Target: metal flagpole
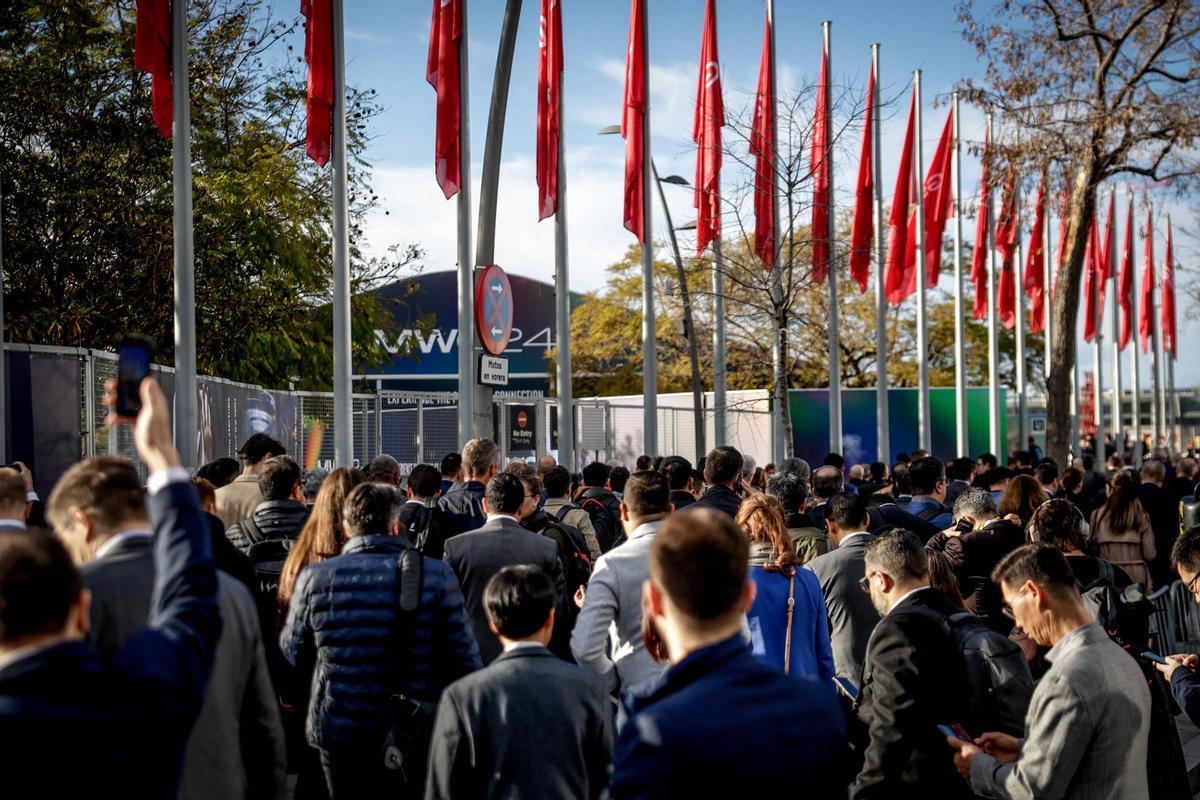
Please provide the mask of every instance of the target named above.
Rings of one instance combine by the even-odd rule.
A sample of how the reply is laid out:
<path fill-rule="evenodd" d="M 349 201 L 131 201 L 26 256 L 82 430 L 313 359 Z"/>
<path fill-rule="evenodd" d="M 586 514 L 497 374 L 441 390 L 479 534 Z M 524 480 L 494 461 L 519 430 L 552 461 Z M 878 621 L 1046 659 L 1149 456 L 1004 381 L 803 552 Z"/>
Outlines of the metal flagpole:
<path fill-rule="evenodd" d="M 988 339 L 989 447 L 1002 464 L 1005 460 L 1004 447 L 1001 438 L 1001 410 L 999 402 L 999 341 L 997 321 L 997 270 L 995 240 L 996 212 L 993 188 L 989 185 L 986 189 L 988 200 L 988 251 Z M 987 140 L 992 142 L 993 116 L 989 110 L 986 117 Z"/>
<path fill-rule="evenodd" d="M 1175 355 L 1166 351 L 1164 340 L 1164 380 L 1166 392 L 1167 446 L 1171 452 L 1175 452 L 1178 442 L 1177 432 L 1178 420 L 1178 399 L 1175 391 L 1174 372 Z M 1172 332 L 1172 349 L 1177 351 L 1177 344 L 1174 339 L 1177 334 L 1177 330 Z M 1167 217 L 1167 224 L 1168 238 L 1171 233 L 1171 218 L 1168 212 Z M 1172 269 L 1172 291 L 1175 291 L 1174 263 Z"/>
<path fill-rule="evenodd" d="M 8 463 L 6 433 L 8 421 L 7 408 L 7 362 L 5 353 L 4 316 L 4 271 L 3 248 L 3 190 L 0 186 L 0 463 Z"/>
<path fill-rule="evenodd" d="M 1132 461 L 1135 468 L 1140 467 L 1140 460 L 1146 454 L 1138 449 L 1142 447 L 1142 435 L 1140 389 L 1140 353 L 1138 327 L 1140 298 L 1136 278 L 1137 273 L 1135 258 L 1129 267 L 1135 272 L 1130 300 L 1131 350 L 1131 399 L 1133 446 Z M 1131 187 L 1127 187 L 1130 205 L 1134 204 L 1134 196 Z"/>
<path fill-rule="evenodd" d="M 1111 408 L 1112 426 L 1115 452 L 1124 464 L 1125 457 L 1125 443 L 1123 415 L 1123 396 L 1120 353 L 1119 288 L 1117 261 L 1117 237 L 1116 232 L 1118 216 L 1115 212 L 1115 187 L 1111 190 L 1110 203 L 1114 208 L 1113 224 L 1108 233 L 1107 249 L 1109 254 L 1109 264 L 1112 280 L 1112 315 L 1111 320 L 1112 350 L 1113 392 Z"/>
<path fill-rule="evenodd" d="M 916 190 L 914 199 L 916 216 L 915 224 L 916 240 L 915 246 L 916 254 L 917 308 L 916 332 L 917 336 L 917 357 L 919 373 L 918 412 L 918 438 L 921 448 L 931 452 L 927 321 L 926 304 L 926 277 L 924 224 L 923 181 L 922 113 L 921 102 L 921 70 L 917 68 L 914 72 L 914 101 L 916 134 L 914 138 L 914 156 Z"/>
<path fill-rule="evenodd" d="M 830 452 L 843 453 L 843 422 L 841 388 L 838 283 L 835 252 L 836 223 L 834 209 L 834 175 L 832 145 L 833 133 L 831 113 L 826 113 L 824 119 L 828 181 L 827 240 L 829 257 L 828 264 L 829 320 L 828 345 L 830 416 Z M 826 81 L 824 89 L 828 110 L 832 110 L 831 71 L 831 21 L 827 20 L 822 23 L 826 66 Z M 783 399 L 787 403 L 787 392 Z"/>
<path fill-rule="evenodd" d="M 457 335 L 459 384 L 458 399 L 458 435 L 460 447 L 474 436 L 474 380 L 475 372 L 474 273 L 471 252 L 470 151 L 469 76 L 468 53 L 468 11 L 467 0 L 459 0 L 463 3 L 462 14 L 462 33 L 459 46 L 460 94 L 460 166 L 461 182 L 457 199 L 458 319 Z"/>
<path fill-rule="evenodd" d="M 657 418 L 657 381 L 655 313 L 653 287 L 653 236 L 651 203 L 651 129 L 649 63 L 649 35 L 648 2 L 642 4 L 643 44 L 645 55 L 643 66 L 646 91 L 643 133 L 643 222 L 644 240 L 642 250 L 643 281 L 642 292 L 643 315 L 642 319 L 643 351 L 643 452 L 652 457 L 658 455 Z"/>
<path fill-rule="evenodd" d="M 952 157 L 954 218 L 953 241 L 954 274 L 955 358 L 955 408 L 956 454 L 960 457 L 969 455 L 969 447 L 967 409 L 967 387 L 965 345 L 965 316 L 962 257 L 961 151 L 958 92 L 953 92 L 952 97 L 953 131 L 953 150 Z"/>
<path fill-rule="evenodd" d="M 1104 382 L 1103 347 L 1103 311 L 1099 305 L 1102 288 L 1102 276 L 1098 274 L 1093 281 L 1094 305 L 1098 315 L 1093 324 L 1095 334 L 1092 344 L 1093 374 L 1093 403 L 1095 427 L 1094 452 L 1097 468 L 1102 469 L 1106 459 L 1103 388 Z M 1101 252 L 1093 252 L 1094 265 L 1098 271 L 1101 266 Z M 1094 240 L 1099 250 L 1099 236 Z"/>
<path fill-rule="evenodd" d="M 1044 372 L 1047 388 L 1049 384 L 1049 377 L 1052 367 L 1052 290 L 1053 280 L 1050 214 L 1048 210 L 1043 216 L 1043 262 L 1042 266 L 1044 273 L 1043 304 Z"/>
<path fill-rule="evenodd" d="M 183 466 L 196 468 L 196 443 L 198 428 L 196 401 L 196 344 L 190 110 L 190 86 L 188 72 L 188 0 L 176 0 L 172 4 L 172 41 L 173 151 L 175 350 L 174 437 Z"/>
<path fill-rule="evenodd" d="M 1151 307 L 1147 311 L 1151 325 L 1152 361 L 1152 380 L 1154 400 L 1154 436 L 1153 447 L 1158 447 L 1163 440 L 1166 418 L 1165 395 L 1163 389 L 1163 377 L 1164 371 L 1163 362 L 1162 337 L 1159 325 L 1157 312 L 1162 303 L 1156 271 L 1152 263 L 1152 274 L 1154 278 L 1151 293 L 1152 300 Z M 1147 236 L 1153 236 L 1153 228 L 1147 231 Z"/>
<path fill-rule="evenodd" d="M 888 347 L 884 265 L 886 257 L 883 230 L 883 205 L 880 154 L 880 131 L 881 121 L 880 100 L 879 43 L 872 43 L 872 61 L 875 77 L 875 95 L 872 99 L 874 117 L 872 121 L 873 144 L 872 153 L 874 196 L 873 208 L 876 261 L 875 301 L 876 305 L 876 326 L 877 417 L 877 456 L 879 460 L 890 466 L 890 437 L 889 386 L 887 366 Z"/>
<path fill-rule="evenodd" d="M 1023 281 L 1024 271 L 1023 250 L 1021 240 L 1021 190 L 1019 180 L 1014 185 L 1014 212 L 1016 216 L 1016 236 L 1013 270 L 1014 293 L 1015 369 L 1017 400 L 1017 449 L 1022 450 L 1027 448 L 1028 425 L 1028 407 L 1026 369 L 1024 302 L 1024 286 Z"/>
<path fill-rule="evenodd" d="M 726 382 L 725 306 L 723 264 L 721 245 L 721 235 L 716 235 L 712 241 L 713 270 L 712 276 L 713 308 L 714 321 L 713 338 L 714 362 L 713 366 L 714 384 L 714 447 L 726 445 L 727 435 L 726 409 L 727 405 Z"/>
<path fill-rule="evenodd" d="M 558 461 L 570 471 L 576 471 L 571 354 L 567 200 L 567 182 L 565 164 L 564 126 L 560 124 L 558 147 L 557 204 L 555 214 L 555 280 L 557 364 L 558 430 Z M 563 91 L 564 75 L 559 74 L 559 121 L 565 118 Z"/>
<path fill-rule="evenodd" d="M 771 87 L 772 148 L 772 212 L 775 235 L 773 265 L 770 277 L 770 287 L 773 308 L 778 309 L 782 302 L 782 284 L 779 260 L 781 248 L 779 217 L 779 186 L 778 131 L 776 93 L 777 89 L 776 60 L 775 0 L 767 0 L 767 9 L 769 33 Z M 783 415 L 786 411 L 786 381 L 785 356 L 781 341 L 783 333 L 779 316 L 774 314 L 773 326 L 772 358 L 773 362 L 772 415 L 772 430 L 771 459 L 778 465 L 785 454 Z"/>

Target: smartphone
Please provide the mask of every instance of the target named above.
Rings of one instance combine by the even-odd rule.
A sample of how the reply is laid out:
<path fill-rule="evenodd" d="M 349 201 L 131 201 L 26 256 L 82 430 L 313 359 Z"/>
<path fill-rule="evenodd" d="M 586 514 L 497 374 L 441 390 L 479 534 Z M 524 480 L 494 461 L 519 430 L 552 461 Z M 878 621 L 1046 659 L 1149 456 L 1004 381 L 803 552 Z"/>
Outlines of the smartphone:
<path fill-rule="evenodd" d="M 1151 651 L 1143 651 L 1141 655 L 1144 658 L 1154 663 L 1158 664 L 1167 665 L 1168 663 L 1165 658 Z"/>
<path fill-rule="evenodd" d="M 950 725 L 939 724 L 937 727 L 942 734 L 947 737 L 952 737 L 964 742 L 972 742 L 973 738 L 969 734 L 959 723 L 954 723 Z"/>
<path fill-rule="evenodd" d="M 150 373 L 150 362 L 152 347 L 152 341 L 146 337 L 130 335 L 123 339 L 118 350 L 118 366 L 116 412 L 121 417 L 135 417 L 141 409 L 140 390 L 141 383 Z"/>
<path fill-rule="evenodd" d="M 834 681 L 836 687 L 852 701 L 857 701 L 859 697 L 858 691 L 854 684 L 847 679 L 841 676 L 834 676 L 832 680 Z"/>

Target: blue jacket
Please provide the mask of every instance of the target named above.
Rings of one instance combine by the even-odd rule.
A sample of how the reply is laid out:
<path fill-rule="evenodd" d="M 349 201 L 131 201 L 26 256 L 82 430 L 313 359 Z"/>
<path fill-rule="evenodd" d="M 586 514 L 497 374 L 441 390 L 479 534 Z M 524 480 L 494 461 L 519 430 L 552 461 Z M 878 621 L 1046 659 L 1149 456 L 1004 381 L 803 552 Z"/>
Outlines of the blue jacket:
<path fill-rule="evenodd" d="M 208 526 L 189 483 L 175 482 L 151 494 L 147 502 L 154 531 L 155 580 L 147 626 L 132 635 L 108 662 L 85 641 L 67 640 L 33 652 L 0 669 L 0 761 L 5 797 L 95 795 L 116 795 L 129 798 L 170 798 L 177 794 L 185 744 L 204 699 L 221 624 Z"/>
<path fill-rule="evenodd" d="M 828 682 L 835 673 L 826 607 L 816 575 L 809 570 L 797 569 L 795 575 L 790 674 L 812 677 Z M 750 574 L 757 587 L 755 600 L 747 615 L 751 636 L 753 653 L 782 671 L 785 663 L 784 654 L 787 630 L 787 607 L 790 579 L 780 572 L 768 572 L 761 566 L 751 566 Z"/>
<path fill-rule="evenodd" d="M 934 525 L 940 531 L 950 528 L 953 524 L 953 513 L 942 504 L 935 505 L 933 498 L 926 496 L 914 497 L 904 509 L 909 513 L 920 517 L 923 511 L 937 508 L 940 513 L 927 521 Z"/>
<path fill-rule="evenodd" d="M 457 483 L 439 497 L 438 506 L 450 519 L 454 534 L 474 530 L 484 525 L 487 519 L 482 507 L 482 501 L 486 492 L 486 486 L 478 481 L 471 480 L 461 483 Z"/>
<path fill-rule="evenodd" d="M 627 694 L 624 701 L 628 719 L 619 732 L 614 751 L 612 794 L 614 800 L 629 798 L 782 797 L 845 798 L 848 779 L 845 713 L 836 697 L 832 682 L 786 675 L 750 654 L 740 634 L 697 650 L 669 669 L 660 682 L 641 692 Z"/>
<path fill-rule="evenodd" d="M 404 653 L 398 626 L 397 564 L 401 552 L 412 547 L 405 538 L 377 535 L 354 537 L 345 544 L 341 555 L 303 569 L 299 576 L 279 641 L 284 657 L 304 675 L 311 675 L 311 698 L 306 721 L 307 740 L 314 747 L 323 749 L 343 745 L 382 746 L 390 720 L 388 698 L 401 690 L 417 699 L 435 703 L 444 687 L 482 666 L 476 641 L 469 627 L 458 580 L 446 563 L 425 557 L 421 601 L 415 613 Z"/>
<path fill-rule="evenodd" d="M 1172 693 L 1177 704 L 1193 724 L 1200 724 L 1200 675 L 1186 668 L 1179 668 L 1174 671 L 1170 682 Z"/>

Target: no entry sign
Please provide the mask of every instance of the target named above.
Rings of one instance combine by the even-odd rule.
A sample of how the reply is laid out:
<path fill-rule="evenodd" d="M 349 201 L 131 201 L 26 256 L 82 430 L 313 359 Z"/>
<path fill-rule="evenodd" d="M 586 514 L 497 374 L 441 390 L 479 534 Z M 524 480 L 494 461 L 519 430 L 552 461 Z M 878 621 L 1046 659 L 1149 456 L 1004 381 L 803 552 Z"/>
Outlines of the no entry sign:
<path fill-rule="evenodd" d="M 476 330 L 482 347 L 489 353 L 495 356 L 502 354 L 508 345 L 512 329 L 513 315 L 513 294 L 507 275 L 498 265 L 489 265 L 481 271 L 476 288 L 475 311 Z"/>

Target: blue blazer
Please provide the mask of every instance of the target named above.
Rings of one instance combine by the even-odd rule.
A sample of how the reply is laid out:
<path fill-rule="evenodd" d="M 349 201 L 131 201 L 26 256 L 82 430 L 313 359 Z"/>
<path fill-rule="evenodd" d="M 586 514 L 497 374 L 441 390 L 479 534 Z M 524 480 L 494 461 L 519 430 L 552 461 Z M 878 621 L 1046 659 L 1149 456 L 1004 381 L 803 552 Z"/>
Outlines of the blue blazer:
<path fill-rule="evenodd" d="M 835 674 L 827 612 L 819 581 L 813 572 L 797 568 L 795 578 L 792 629 L 790 674 L 812 677 L 827 681 Z M 750 574 L 757 587 L 756 598 L 746 617 L 751 634 L 752 651 L 765 661 L 782 671 L 785 664 L 784 655 L 787 631 L 787 604 L 790 580 L 780 572 L 767 572 L 762 566 L 751 566 Z"/>

